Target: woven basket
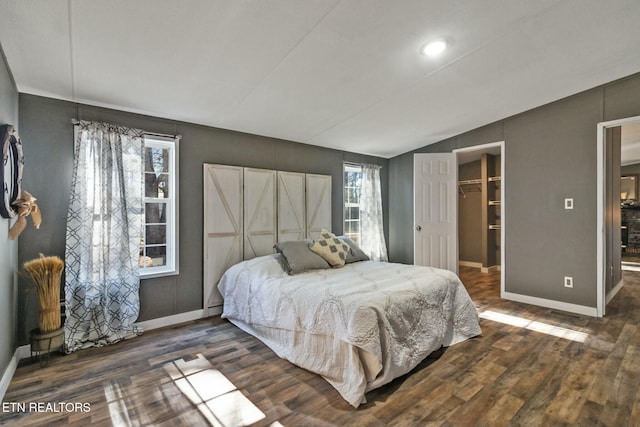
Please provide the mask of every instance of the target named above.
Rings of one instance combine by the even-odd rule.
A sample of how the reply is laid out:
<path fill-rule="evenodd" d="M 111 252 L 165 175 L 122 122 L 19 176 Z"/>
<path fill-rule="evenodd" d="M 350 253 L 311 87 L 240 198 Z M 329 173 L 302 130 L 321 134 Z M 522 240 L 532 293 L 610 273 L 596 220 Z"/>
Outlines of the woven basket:
<path fill-rule="evenodd" d="M 59 350 L 62 346 L 64 342 L 64 328 L 60 328 L 51 332 L 41 333 L 39 327 L 30 331 L 30 336 L 31 352 L 49 352 Z"/>

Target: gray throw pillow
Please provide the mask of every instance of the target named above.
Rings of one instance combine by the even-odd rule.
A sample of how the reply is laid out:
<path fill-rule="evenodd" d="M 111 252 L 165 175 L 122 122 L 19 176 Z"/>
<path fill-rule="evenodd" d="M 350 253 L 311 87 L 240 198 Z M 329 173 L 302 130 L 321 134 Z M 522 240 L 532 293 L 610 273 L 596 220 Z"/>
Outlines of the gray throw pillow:
<path fill-rule="evenodd" d="M 346 236 L 338 236 L 338 238 L 348 245 L 350 249 L 347 255 L 345 262 L 347 264 L 360 261 L 367 261 L 370 259 L 355 242 L 350 238 Z"/>
<path fill-rule="evenodd" d="M 282 254 L 286 261 L 288 268 L 288 274 L 293 275 L 316 269 L 327 269 L 331 267 L 322 257 L 313 252 L 309 248 L 312 243 L 313 245 L 313 240 L 304 240 L 300 241 L 290 241 L 280 242 L 275 245 L 274 248 L 278 253 Z"/>

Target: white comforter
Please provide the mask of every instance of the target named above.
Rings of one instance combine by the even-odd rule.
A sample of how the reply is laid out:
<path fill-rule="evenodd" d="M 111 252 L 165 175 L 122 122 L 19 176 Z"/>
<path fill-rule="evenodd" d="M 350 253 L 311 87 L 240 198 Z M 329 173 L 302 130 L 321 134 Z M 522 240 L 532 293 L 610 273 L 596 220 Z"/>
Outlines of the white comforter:
<path fill-rule="evenodd" d="M 224 299 L 223 317 L 261 339 L 279 355 L 304 368 L 322 375 L 355 407 L 364 402 L 366 392 L 410 371 L 428 355 L 442 346 L 449 346 L 480 334 L 477 311 L 458 277 L 449 271 L 426 267 L 368 261 L 349 264 L 342 268 L 316 271 L 290 276 L 282 269 L 282 257 L 276 254 L 245 261 L 230 268 L 223 276 L 218 287 Z"/>

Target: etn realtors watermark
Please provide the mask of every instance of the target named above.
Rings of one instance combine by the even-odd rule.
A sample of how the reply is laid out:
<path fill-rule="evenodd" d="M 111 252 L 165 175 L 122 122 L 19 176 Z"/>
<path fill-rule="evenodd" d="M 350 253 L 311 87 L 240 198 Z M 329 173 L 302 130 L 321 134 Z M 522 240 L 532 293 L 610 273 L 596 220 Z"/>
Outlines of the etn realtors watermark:
<path fill-rule="evenodd" d="M 90 412 L 91 408 L 90 403 L 84 402 L 2 402 L 0 409 L 2 413 L 71 413 Z"/>

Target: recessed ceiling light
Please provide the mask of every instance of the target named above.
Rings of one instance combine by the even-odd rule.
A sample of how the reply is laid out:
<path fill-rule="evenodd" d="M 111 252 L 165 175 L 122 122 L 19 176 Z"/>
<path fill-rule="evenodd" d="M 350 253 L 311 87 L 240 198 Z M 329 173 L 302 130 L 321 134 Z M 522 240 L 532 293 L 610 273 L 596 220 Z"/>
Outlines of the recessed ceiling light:
<path fill-rule="evenodd" d="M 429 42 L 422 46 L 421 50 L 420 50 L 423 55 L 433 57 L 440 55 L 447 47 L 447 43 L 445 39 L 440 38 Z"/>

